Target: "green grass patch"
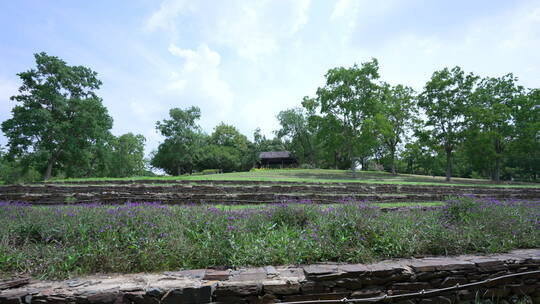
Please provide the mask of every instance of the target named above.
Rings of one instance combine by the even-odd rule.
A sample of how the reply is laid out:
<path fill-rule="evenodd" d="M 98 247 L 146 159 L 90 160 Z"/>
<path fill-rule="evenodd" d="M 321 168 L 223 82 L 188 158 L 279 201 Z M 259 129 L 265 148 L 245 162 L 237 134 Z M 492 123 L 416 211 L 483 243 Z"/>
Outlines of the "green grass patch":
<path fill-rule="evenodd" d="M 371 203 L 371 205 L 384 209 L 384 208 L 407 207 L 430 207 L 443 206 L 445 202 L 436 201 L 431 202 L 401 202 L 379 203 Z M 238 210 L 254 208 L 266 208 L 273 205 L 271 204 L 215 204 L 214 207 L 223 210 Z M 319 206 L 323 209 L 326 205 L 327 208 L 336 207 L 341 204 L 327 204 Z"/>
<path fill-rule="evenodd" d="M 120 273 L 149 272 L 218 266 L 243 266 L 276 265 L 332 261 L 357 263 L 420 255 L 437 255 L 502 252 L 517 248 L 536 248 L 540 246 L 540 205 L 536 203 L 485 201 L 462 198 L 451 202 L 443 208 L 429 211 L 383 212 L 377 205 L 352 203 L 335 205 L 285 204 L 252 207 L 242 206 L 214 206 L 200 205 L 178 206 L 145 203 L 110 206 L 96 204 L 53 206 L 34 206 L 19 204 L 0 203 L 0 277 L 30 275 L 36 278 L 61 278 L 97 273 Z"/>
<path fill-rule="evenodd" d="M 239 172 L 208 175 L 194 175 L 147 177 L 113 178 L 88 178 L 74 179 L 52 180 L 59 183 L 70 181 L 105 182 L 110 181 L 163 180 L 220 181 L 249 181 L 288 182 L 329 183 L 356 183 L 379 184 L 418 185 L 435 185 L 468 186 L 503 187 L 540 187 L 540 185 L 536 184 L 514 183 L 516 184 L 496 184 L 492 183 L 488 180 L 476 179 L 454 178 L 452 182 L 446 182 L 443 177 L 437 177 L 405 174 L 395 175 L 386 172 L 372 171 L 359 171 L 355 178 L 350 171 L 346 170 L 310 169 L 275 169 L 273 170 L 258 170 L 247 172 Z"/>

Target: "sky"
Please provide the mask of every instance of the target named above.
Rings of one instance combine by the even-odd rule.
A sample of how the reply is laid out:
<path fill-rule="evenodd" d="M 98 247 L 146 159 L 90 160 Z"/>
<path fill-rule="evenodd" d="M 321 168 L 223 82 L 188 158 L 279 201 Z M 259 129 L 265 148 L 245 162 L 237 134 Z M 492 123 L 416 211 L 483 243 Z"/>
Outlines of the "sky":
<path fill-rule="evenodd" d="M 114 121 L 113 134 L 118 135 L 131 132 L 144 135 L 147 139 L 146 154 L 156 149 L 162 139 L 155 129 L 156 122 L 168 117 L 168 110 L 175 107 L 187 108 L 193 105 L 200 107 L 202 114 L 200 125 L 208 134 L 221 122 L 233 125 L 250 138 L 257 126 L 269 137 L 280 127 L 275 116 L 282 110 L 299 106 L 303 96 L 314 96 L 317 88 L 324 85 L 324 75 L 331 68 L 342 66 L 347 67 L 378 58 L 382 81 L 410 86 L 419 92 L 435 70 L 459 65 L 466 71 L 482 76 L 501 76 L 510 72 L 519 78 L 521 86 L 540 88 L 540 0 L 460 0 L 448 1 L 426 0 L 356 0 L 290 0 L 213 0 L 133 0 L 55 1 L 23 0 L 0 2 L 0 122 L 10 118 L 12 108 L 16 103 L 9 98 L 16 93 L 21 83 L 16 74 L 35 67 L 33 53 L 43 52 L 59 57 L 71 65 L 84 65 L 97 72 L 103 84 L 98 92 Z M 0 145 L 6 145 L 7 139 L 0 133 Z"/>

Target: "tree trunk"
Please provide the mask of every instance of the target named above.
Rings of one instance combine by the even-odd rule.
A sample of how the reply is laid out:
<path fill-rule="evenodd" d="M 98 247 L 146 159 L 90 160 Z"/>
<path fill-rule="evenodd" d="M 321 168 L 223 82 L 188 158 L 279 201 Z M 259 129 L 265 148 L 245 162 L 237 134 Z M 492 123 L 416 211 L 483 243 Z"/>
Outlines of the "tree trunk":
<path fill-rule="evenodd" d="M 495 159 L 495 169 L 494 173 L 492 177 L 493 180 L 498 183 L 500 180 L 500 169 L 501 165 L 502 147 L 500 140 L 496 139 L 495 142 L 495 150 L 496 154 Z"/>
<path fill-rule="evenodd" d="M 353 159 L 352 150 L 352 145 L 353 144 L 349 143 L 348 151 L 350 163 L 350 168 L 352 172 L 353 178 L 357 177 L 356 176 L 355 160 Z"/>
<path fill-rule="evenodd" d="M 53 155 L 50 155 L 52 156 L 48 159 L 47 166 L 44 179 L 47 180 L 49 180 L 52 176 L 52 171 L 54 163 L 56 159 L 57 158 Z"/>
<path fill-rule="evenodd" d="M 391 152 L 391 165 L 390 163 L 391 168 L 391 172 L 393 175 L 397 175 L 397 173 L 395 167 L 395 148 L 392 148 L 390 152 Z"/>
<path fill-rule="evenodd" d="M 498 183 L 500 182 L 500 170 L 501 162 L 499 157 L 497 155 L 495 162 L 495 171 L 493 176 L 493 180 Z"/>
<path fill-rule="evenodd" d="M 445 149 L 446 153 L 446 163 L 447 161 L 446 168 L 446 181 L 450 181 L 452 176 L 452 159 L 451 157 L 452 149 L 448 148 Z"/>

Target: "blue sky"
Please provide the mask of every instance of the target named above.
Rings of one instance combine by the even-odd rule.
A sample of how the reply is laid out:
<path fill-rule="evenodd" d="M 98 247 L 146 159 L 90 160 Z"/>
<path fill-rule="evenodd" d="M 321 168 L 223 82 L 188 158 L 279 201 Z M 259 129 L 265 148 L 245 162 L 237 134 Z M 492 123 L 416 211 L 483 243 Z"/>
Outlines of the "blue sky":
<path fill-rule="evenodd" d="M 364 62 L 375 56 L 379 61 L 382 80 L 395 84 L 406 84 L 419 92 L 434 70 L 457 65 L 482 76 L 497 76 L 513 72 L 525 87 L 540 87 L 540 1 L 463 0 L 453 1 L 418 0 L 403 1 L 391 0 L 370 1 L 358 0 L 317 1 L 313 0 L 277 1 L 250 0 L 242 1 L 135 0 L 127 1 L 37 1 L 1 1 L 0 9 L 0 121 L 8 119 L 14 103 L 8 98 L 15 94 L 20 83 L 16 74 L 34 67 L 33 53 L 44 51 L 63 59 L 71 65 L 85 65 L 98 72 L 103 85 L 99 93 L 114 120 L 113 134 L 118 135 L 129 132 L 143 134 L 147 139 L 147 153 L 156 148 L 161 139 L 155 130 L 155 122 L 167 117 L 169 108 L 196 105 L 202 109 L 201 127 L 209 133 L 221 121 L 237 126 L 241 132 L 250 137 L 258 126 L 269 136 L 278 126 L 275 116 L 281 110 L 297 106 L 305 95 L 314 95 L 317 88 L 323 84 L 325 72 L 330 68 Z M 6 144 L 6 139 L 0 135 L 0 145 Z"/>

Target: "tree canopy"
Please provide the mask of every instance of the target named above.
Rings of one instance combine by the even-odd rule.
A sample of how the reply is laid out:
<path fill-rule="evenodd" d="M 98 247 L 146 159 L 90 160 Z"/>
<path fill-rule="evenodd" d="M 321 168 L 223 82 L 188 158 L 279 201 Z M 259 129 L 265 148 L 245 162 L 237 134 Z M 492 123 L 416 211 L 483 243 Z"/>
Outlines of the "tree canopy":
<path fill-rule="evenodd" d="M 8 139 L 9 152 L 13 155 L 22 155 L 26 153 L 40 153 L 47 161 L 46 170 L 44 175 L 46 180 L 51 177 L 53 168 L 62 154 L 74 154 L 79 150 L 87 147 L 107 136 L 112 126 L 112 120 L 102 102 L 95 92 L 100 87 L 101 82 L 97 77 L 97 73 L 83 66 L 70 66 L 61 59 L 43 53 L 35 54 L 36 68 L 18 74 L 22 82 L 18 95 L 10 97 L 19 104 L 12 109 L 13 117 L 2 123 L 2 130 Z"/>
<path fill-rule="evenodd" d="M 517 77 L 510 73 L 499 77 L 480 77 L 456 67 L 435 71 L 420 93 L 403 84 L 388 84 L 380 79 L 379 62 L 375 59 L 348 67 L 335 67 L 327 71 L 323 85 L 301 100 L 300 106 L 279 111 L 276 117 L 280 127 L 267 138 L 259 127 L 254 130 L 252 141 L 232 125 L 222 122 L 207 134 L 198 124 L 202 114 L 197 106 L 170 109 L 168 117 L 156 123 L 156 131 L 164 137 L 157 149 L 151 152 L 149 160 L 145 159 L 145 137 L 131 133 L 115 136 L 110 132 L 113 121 L 97 93 L 102 83 L 92 69 L 82 66 L 71 66 L 59 58 L 41 53 L 35 54 L 36 68 L 17 74 L 22 82 L 17 95 L 10 97 L 16 103 L 12 111 L 12 117 L 2 123 L 1 128 L 8 139 L 7 148 L 0 147 L 0 182 L 32 181 L 52 177 L 95 177 L 100 176 L 123 177 L 153 173 L 149 169 L 149 165 L 170 175 L 189 174 L 206 170 L 213 172 L 247 171 L 257 165 L 259 152 L 289 150 L 303 167 L 332 168 L 345 169 L 355 167 L 358 160 L 364 170 L 386 170 L 394 174 L 405 173 L 444 175 L 449 181 L 453 176 L 470 177 L 488 177 L 495 181 L 517 179 L 538 182 L 540 167 L 540 89 L 520 87 Z"/>

